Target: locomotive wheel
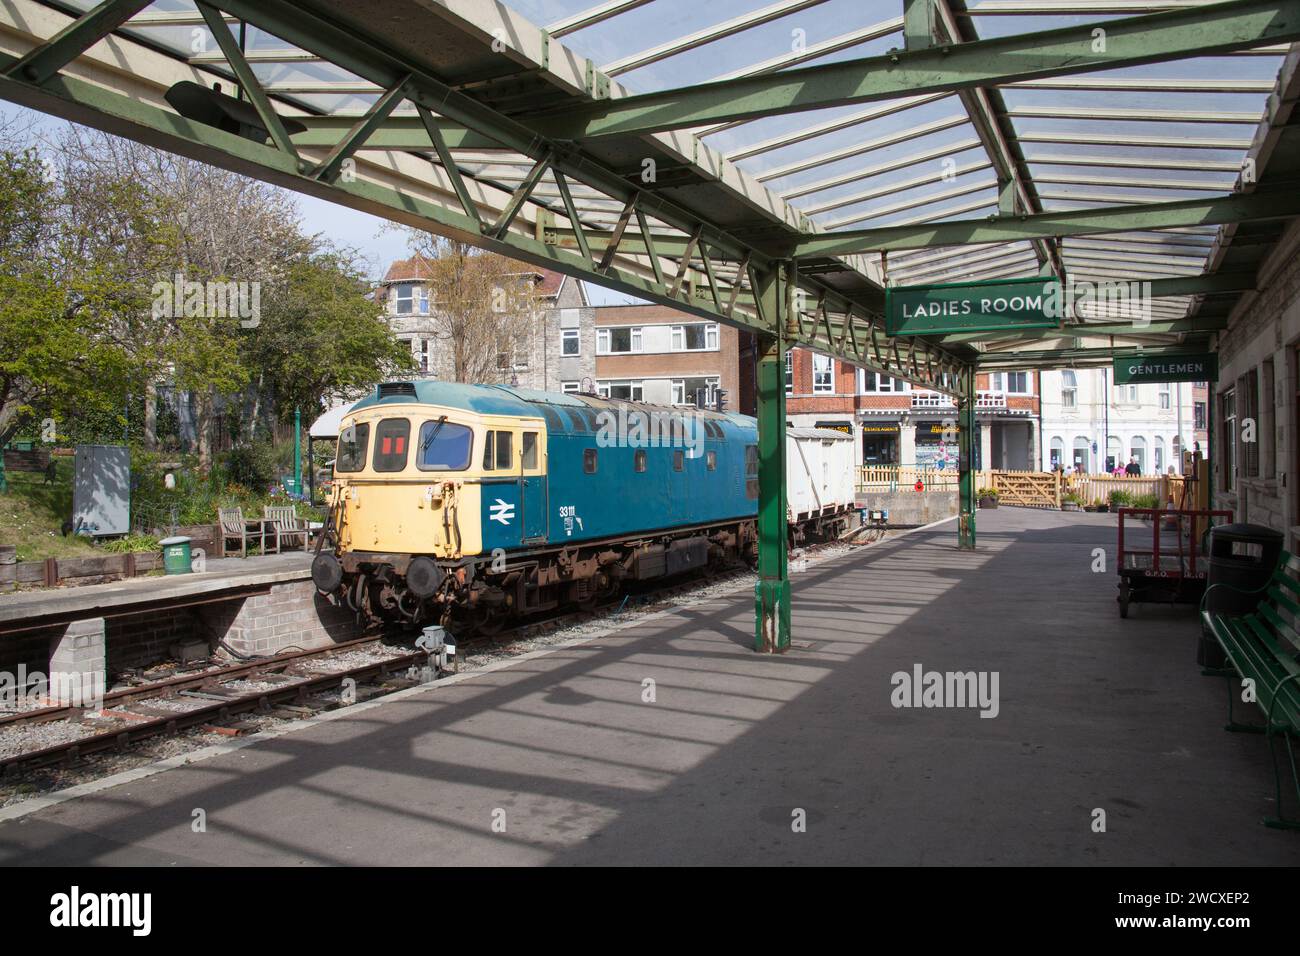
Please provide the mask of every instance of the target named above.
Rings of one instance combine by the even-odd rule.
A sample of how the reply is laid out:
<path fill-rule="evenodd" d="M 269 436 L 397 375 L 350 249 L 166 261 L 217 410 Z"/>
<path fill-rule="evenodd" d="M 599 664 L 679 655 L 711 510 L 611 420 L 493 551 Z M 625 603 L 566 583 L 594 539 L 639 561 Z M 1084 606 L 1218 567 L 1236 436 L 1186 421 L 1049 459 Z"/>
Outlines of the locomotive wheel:
<path fill-rule="evenodd" d="M 455 618 L 446 625 L 453 633 L 460 633 L 466 636 L 476 636 L 491 637 L 499 633 L 507 623 L 508 615 L 504 613 L 496 613 L 486 608 L 475 609 L 456 613 Z"/>

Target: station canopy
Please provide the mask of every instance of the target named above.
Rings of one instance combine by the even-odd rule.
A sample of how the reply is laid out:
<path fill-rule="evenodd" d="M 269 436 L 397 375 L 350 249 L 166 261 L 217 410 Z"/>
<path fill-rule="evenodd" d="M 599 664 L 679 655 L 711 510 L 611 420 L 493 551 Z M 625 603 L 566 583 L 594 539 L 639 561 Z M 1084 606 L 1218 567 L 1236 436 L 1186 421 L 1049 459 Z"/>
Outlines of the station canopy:
<path fill-rule="evenodd" d="M 658 302 L 762 332 L 930 387 L 951 390 L 958 369 L 1086 366 L 1139 350 L 1209 351 L 1238 297 L 1255 293 L 1258 266 L 1299 206 L 1300 140 L 1295 116 L 1300 2 L 1165 0 L 795 0 L 505 0 L 237 0 L 104 4 L 104 23 L 59 51 L 57 32 L 95 4 L 11 0 L 0 6 L 2 95 L 30 105 L 481 245 Z M 1061 279 L 1079 295 L 1076 310 L 1051 328 L 955 331 L 890 339 L 884 321 L 886 287 L 1038 277 Z M 238 95 L 262 136 L 217 129 L 166 93 L 183 80 Z M 764 309 L 761 288 L 766 274 L 782 276 L 784 310 Z M 42 73 L 14 69 L 21 55 Z"/>

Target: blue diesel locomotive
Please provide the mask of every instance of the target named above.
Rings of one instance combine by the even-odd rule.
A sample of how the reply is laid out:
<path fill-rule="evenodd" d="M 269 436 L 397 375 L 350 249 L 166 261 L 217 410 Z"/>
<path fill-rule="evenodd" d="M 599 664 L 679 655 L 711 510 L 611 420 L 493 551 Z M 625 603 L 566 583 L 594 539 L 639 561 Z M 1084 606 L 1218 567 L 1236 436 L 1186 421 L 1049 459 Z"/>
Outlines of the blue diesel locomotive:
<path fill-rule="evenodd" d="M 317 588 L 375 619 L 440 623 L 490 633 L 512 618 L 571 604 L 586 608 L 614 594 L 624 582 L 713 569 L 756 556 L 757 436 L 755 419 L 738 414 L 648 405 L 587 395 L 546 393 L 512 387 L 424 381 L 386 383 L 352 408 L 342 421 L 327 527 L 330 548 L 317 554 L 312 573 Z M 820 502 L 813 513 L 802 513 L 791 534 L 833 536 L 846 529 L 853 502 Z M 852 441 L 838 432 L 821 432 L 818 442 Z"/>

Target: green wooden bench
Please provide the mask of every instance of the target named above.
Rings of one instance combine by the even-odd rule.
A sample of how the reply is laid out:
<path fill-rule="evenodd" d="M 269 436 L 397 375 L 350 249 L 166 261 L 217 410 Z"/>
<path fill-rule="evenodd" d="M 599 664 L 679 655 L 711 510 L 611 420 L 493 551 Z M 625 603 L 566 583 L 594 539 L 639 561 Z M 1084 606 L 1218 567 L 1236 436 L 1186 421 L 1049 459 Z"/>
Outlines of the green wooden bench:
<path fill-rule="evenodd" d="M 1267 584 L 1250 591 L 1225 584 L 1212 585 L 1200 604 L 1202 621 L 1224 650 L 1231 667 L 1221 673 L 1236 674 L 1241 684 L 1228 680 L 1229 721 L 1226 730 L 1262 733 L 1267 737 L 1274 767 L 1278 816 L 1264 821 L 1267 826 L 1300 830 L 1300 819 L 1286 817 L 1282 800 L 1282 770 L 1278 758 L 1278 749 L 1285 749 L 1294 790 L 1300 802 L 1300 777 L 1293 743 L 1300 735 L 1300 583 L 1287 572 L 1292 556 L 1284 551 Z M 1243 615 L 1230 615 L 1206 610 L 1207 599 L 1216 588 L 1226 588 L 1241 594 L 1259 594 L 1261 600 L 1253 612 Z M 1265 716 L 1264 725 L 1239 723 L 1234 719 L 1233 708 L 1236 699 L 1255 703 Z"/>

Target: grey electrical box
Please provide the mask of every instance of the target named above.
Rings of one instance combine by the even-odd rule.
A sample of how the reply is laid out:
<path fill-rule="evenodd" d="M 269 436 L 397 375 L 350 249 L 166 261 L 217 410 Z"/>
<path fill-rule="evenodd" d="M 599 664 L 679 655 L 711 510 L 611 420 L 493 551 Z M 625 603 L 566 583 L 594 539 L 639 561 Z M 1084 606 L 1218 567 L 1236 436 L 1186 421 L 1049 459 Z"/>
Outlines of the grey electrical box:
<path fill-rule="evenodd" d="M 72 521 L 75 534 L 88 534 L 95 537 L 129 533 L 130 479 L 130 454 L 127 446 L 91 445 L 78 445 L 75 450 Z"/>

